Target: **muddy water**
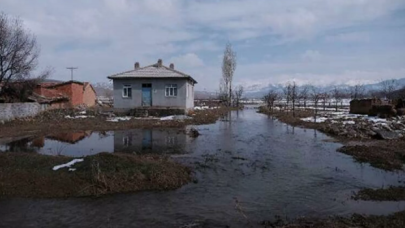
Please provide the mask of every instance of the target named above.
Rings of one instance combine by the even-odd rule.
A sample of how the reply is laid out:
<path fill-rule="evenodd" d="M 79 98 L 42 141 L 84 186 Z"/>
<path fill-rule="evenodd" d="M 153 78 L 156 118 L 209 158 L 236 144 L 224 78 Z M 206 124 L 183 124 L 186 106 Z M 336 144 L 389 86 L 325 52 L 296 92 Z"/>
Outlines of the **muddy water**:
<path fill-rule="evenodd" d="M 353 213 L 378 214 L 386 214 L 405 209 L 405 202 L 366 202 L 350 200 L 351 192 L 363 187 L 379 187 L 403 183 L 405 177 L 403 172 L 385 172 L 366 165 L 357 163 L 349 156 L 336 152 L 340 144 L 327 142 L 328 137 L 316 131 L 294 128 L 255 112 L 255 110 L 248 109 L 240 112 L 232 112 L 227 118 L 210 125 L 196 127 L 202 135 L 195 139 L 187 138 L 182 145 L 182 153 L 173 155 L 174 159 L 191 166 L 195 169 L 196 181 L 177 190 L 168 192 L 147 192 L 109 196 L 97 199 L 86 198 L 72 199 L 0 199 L 0 226 L 5 227 L 226 227 L 256 227 L 259 221 L 273 219 L 275 215 L 290 218 L 298 216 L 310 216 L 347 215 Z"/>

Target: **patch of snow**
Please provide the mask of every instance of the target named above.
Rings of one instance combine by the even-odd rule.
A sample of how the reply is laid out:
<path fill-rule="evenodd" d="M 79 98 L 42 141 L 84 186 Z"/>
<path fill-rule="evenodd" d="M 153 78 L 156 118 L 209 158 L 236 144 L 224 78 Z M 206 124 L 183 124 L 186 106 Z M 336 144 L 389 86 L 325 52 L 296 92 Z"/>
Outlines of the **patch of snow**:
<path fill-rule="evenodd" d="M 92 118 L 95 116 L 88 116 L 84 115 L 72 116 L 68 115 L 64 117 L 67 119 L 81 119 L 88 118 Z"/>
<path fill-rule="evenodd" d="M 303 118 L 300 120 L 307 122 L 312 122 L 321 123 L 326 121 L 327 120 L 329 119 L 325 117 L 317 117 L 315 120 L 314 117 L 306 117 L 308 118 Z"/>
<path fill-rule="evenodd" d="M 347 121 L 344 121 L 341 123 L 346 124 L 352 125 L 355 124 L 355 121 L 351 120 Z"/>
<path fill-rule="evenodd" d="M 161 121 L 172 120 L 180 120 L 191 119 L 193 118 L 185 115 L 173 115 L 171 116 L 161 117 L 160 119 Z"/>
<path fill-rule="evenodd" d="M 68 172 L 69 171 L 76 171 L 76 168 L 69 168 Z"/>
<path fill-rule="evenodd" d="M 127 117 L 119 117 L 107 118 L 106 122 L 107 121 L 112 122 L 127 121 L 133 118 L 129 116 L 125 116 Z"/>
<path fill-rule="evenodd" d="M 82 112 L 78 112 L 78 114 L 85 115 L 86 113 L 86 111 L 80 111 Z"/>
<path fill-rule="evenodd" d="M 65 164 L 58 165 L 53 167 L 54 172 L 55 171 L 62 168 L 69 167 L 69 168 L 76 163 L 81 162 L 83 162 L 83 159 L 73 159 L 73 160 Z"/>
<path fill-rule="evenodd" d="M 195 105 L 194 110 L 204 110 L 213 109 L 217 109 L 220 107 L 216 107 L 202 106 L 196 106 Z"/>

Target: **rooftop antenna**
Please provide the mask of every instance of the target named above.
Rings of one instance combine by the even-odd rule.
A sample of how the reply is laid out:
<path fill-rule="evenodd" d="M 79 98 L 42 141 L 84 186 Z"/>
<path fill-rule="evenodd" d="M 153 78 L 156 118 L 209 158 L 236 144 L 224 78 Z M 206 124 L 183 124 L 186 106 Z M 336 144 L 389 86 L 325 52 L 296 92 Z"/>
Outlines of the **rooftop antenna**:
<path fill-rule="evenodd" d="M 77 67 L 67 67 L 66 69 L 72 70 L 71 71 L 71 79 L 73 82 L 73 71 L 79 68 Z"/>

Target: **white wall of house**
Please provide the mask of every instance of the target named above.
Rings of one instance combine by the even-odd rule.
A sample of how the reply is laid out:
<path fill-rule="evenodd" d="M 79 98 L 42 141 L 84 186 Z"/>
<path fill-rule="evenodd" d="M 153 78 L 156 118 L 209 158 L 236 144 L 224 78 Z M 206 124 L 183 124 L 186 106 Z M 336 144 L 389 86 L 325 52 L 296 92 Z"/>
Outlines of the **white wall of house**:
<path fill-rule="evenodd" d="M 152 107 L 167 107 L 183 109 L 192 109 L 194 106 L 194 87 L 188 79 L 113 79 L 114 97 L 114 108 L 121 109 L 134 109 L 132 108 L 142 107 L 142 84 L 152 84 Z M 177 96 L 173 97 L 167 97 L 165 94 L 166 84 L 177 84 Z M 123 90 L 124 86 L 131 86 L 132 93 L 130 97 L 123 97 Z M 189 90 L 187 93 L 187 86 Z"/>

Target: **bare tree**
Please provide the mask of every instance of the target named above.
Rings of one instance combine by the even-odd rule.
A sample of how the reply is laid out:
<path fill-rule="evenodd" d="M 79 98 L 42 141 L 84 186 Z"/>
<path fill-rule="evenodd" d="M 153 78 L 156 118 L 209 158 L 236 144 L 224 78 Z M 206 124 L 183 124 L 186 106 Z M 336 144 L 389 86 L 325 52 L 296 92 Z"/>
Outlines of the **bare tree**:
<path fill-rule="evenodd" d="M 225 82 L 223 78 L 220 81 L 220 86 L 219 90 L 218 99 L 219 99 L 221 103 L 225 103 L 227 104 L 229 96 L 228 95 L 228 90 Z"/>
<path fill-rule="evenodd" d="M 333 90 L 331 92 L 332 97 L 334 100 L 335 108 L 337 112 L 338 109 L 338 104 L 342 102 L 343 96 L 343 91 L 342 93 L 341 89 L 336 86 L 335 86 Z"/>
<path fill-rule="evenodd" d="M 349 92 L 351 100 L 352 99 L 360 99 L 364 98 L 365 94 L 365 88 L 363 84 L 356 84 L 356 85 L 349 87 Z"/>
<path fill-rule="evenodd" d="M 244 91 L 244 87 L 240 85 L 236 87 L 234 92 L 235 106 L 238 107 L 240 106 L 240 101 L 243 95 Z"/>
<path fill-rule="evenodd" d="M 397 81 L 394 79 L 390 80 L 386 80 L 381 82 L 381 91 L 383 95 L 384 96 L 389 99 L 392 99 L 392 92 L 396 90 L 397 88 Z"/>
<path fill-rule="evenodd" d="M 295 84 L 295 80 L 291 85 L 291 94 L 292 108 L 294 118 L 295 116 L 295 106 L 296 102 L 298 99 L 298 87 L 296 83 Z"/>
<path fill-rule="evenodd" d="M 316 86 L 311 86 L 310 93 L 310 97 L 314 105 L 314 121 L 316 121 L 317 114 L 318 110 L 318 106 L 319 102 L 323 95 Z"/>
<path fill-rule="evenodd" d="M 222 75 L 225 85 L 224 85 L 228 92 L 228 105 L 230 105 L 232 101 L 232 82 L 234 73 L 236 69 L 237 62 L 236 61 L 236 53 L 232 50 L 232 45 L 228 42 L 226 45 L 224 52 L 223 60 L 222 65 Z"/>
<path fill-rule="evenodd" d="M 322 92 L 324 93 L 321 93 L 321 98 L 324 112 L 326 110 L 326 106 L 329 101 L 330 97 L 330 94 L 326 92 Z"/>
<path fill-rule="evenodd" d="M 272 90 L 270 90 L 263 98 L 263 100 L 266 104 L 269 109 L 272 110 L 274 106 L 276 101 L 278 100 L 280 96 L 279 95 L 276 91 Z"/>
<path fill-rule="evenodd" d="M 285 109 L 288 111 L 290 100 L 291 102 L 291 89 L 292 85 L 288 82 L 284 88 L 283 89 L 284 99 L 285 97 L 286 102 Z"/>
<path fill-rule="evenodd" d="M 306 108 L 307 101 L 309 97 L 309 92 L 310 86 L 306 85 L 305 85 L 301 87 L 300 86 L 299 95 L 299 99 L 303 101 L 304 105 L 304 108 Z"/>
<path fill-rule="evenodd" d="M 2 88 L 0 91 L 0 96 L 6 94 L 11 95 L 15 95 L 23 100 L 28 95 L 32 92 L 32 85 L 37 83 L 37 81 L 42 80 L 50 74 L 50 70 L 45 71 L 36 76 L 33 76 L 33 71 L 37 68 L 40 49 L 37 45 L 36 37 L 26 29 L 24 28 L 22 20 L 18 18 L 12 18 L 1 12 L 0 17 L 0 85 Z"/>

